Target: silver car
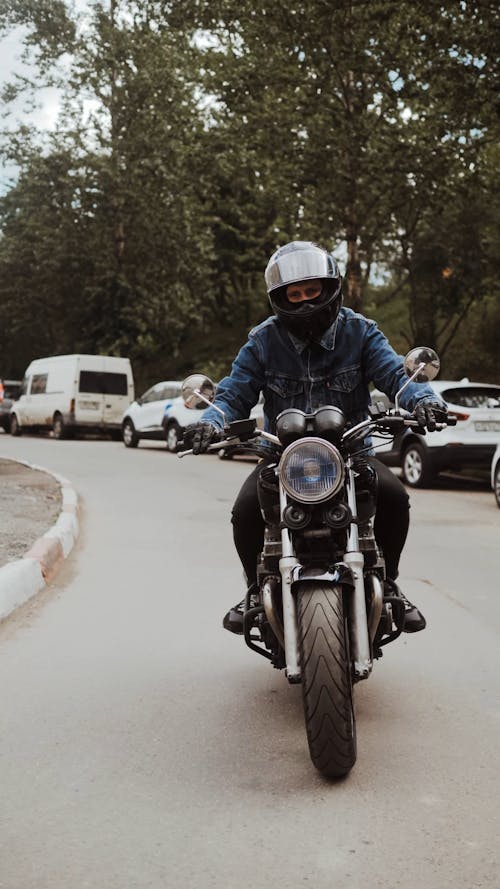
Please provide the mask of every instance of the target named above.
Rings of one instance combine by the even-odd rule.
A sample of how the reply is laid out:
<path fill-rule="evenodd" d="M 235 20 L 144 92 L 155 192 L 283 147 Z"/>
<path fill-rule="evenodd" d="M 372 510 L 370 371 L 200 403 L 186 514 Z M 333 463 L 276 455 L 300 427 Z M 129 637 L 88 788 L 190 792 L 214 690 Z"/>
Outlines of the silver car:
<path fill-rule="evenodd" d="M 465 378 L 459 381 L 434 380 L 430 385 L 447 403 L 449 414 L 457 419 L 456 425 L 446 427 L 443 431 L 428 433 L 424 437 L 411 430 L 376 449 L 376 455 L 386 464 L 401 467 L 403 480 L 411 487 L 430 487 L 441 471 L 450 470 L 456 471 L 472 468 L 489 469 L 495 451 L 500 442 L 500 386 L 487 383 L 473 382 Z M 377 401 L 377 393 L 373 392 L 371 400 Z"/>

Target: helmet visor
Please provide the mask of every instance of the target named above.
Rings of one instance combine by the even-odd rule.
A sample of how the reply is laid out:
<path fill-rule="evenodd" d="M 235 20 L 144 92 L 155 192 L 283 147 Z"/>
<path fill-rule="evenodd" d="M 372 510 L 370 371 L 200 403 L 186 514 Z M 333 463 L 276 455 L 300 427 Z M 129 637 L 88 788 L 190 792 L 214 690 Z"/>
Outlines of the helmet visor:
<path fill-rule="evenodd" d="M 330 278 L 335 277 L 335 267 L 331 256 L 326 252 L 311 245 L 311 249 L 302 249 L 286 253 L 273 259 L 266 268 L 265 277 L 268 292 L 291 283 L 314 278 Z"/>

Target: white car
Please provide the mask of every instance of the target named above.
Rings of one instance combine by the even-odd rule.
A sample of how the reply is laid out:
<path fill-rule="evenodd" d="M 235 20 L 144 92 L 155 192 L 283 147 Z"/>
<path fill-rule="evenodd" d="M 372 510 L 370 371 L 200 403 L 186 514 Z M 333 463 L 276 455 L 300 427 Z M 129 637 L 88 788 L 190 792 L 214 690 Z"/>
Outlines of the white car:
<path fill-rule="evenodd" d="M 419 435 L 410 429 L 395 437 L 392 443 L 376 447 L 376 456 L 388 465 L 401 467 L 403 480 L 411 487 L 430 487 L 440 471 L 451 470 L 456 471 L 469 468 L 489 468 L 495 450 L 500 443 L 500 386 L 486 383 L 472 382 L 465 378 L 459 381 L 434 380 L 430 385 L 447 403 L 449 414 L 457 419 L 456 425 L 447 427 L 443 431 L 427 432 L 425 436 Z M 377 393 L 373 392 L 372 400 L 377 402 Z"/>
<path fill-rule="evenodd" d="M 199 422 L 205 408 L 199 410 L 186 407 L 183 398 L 180 397 L 173 400 L 171 404 L 166 407 L 163 421 L 164 433 L 167 449 L 174 454 L 177 451 L 179 443 L 182 439 L 184 430 L 188 425 Z M 263 398 L 261 394 L 259 401 L 252 410 L 250 416 L 256 419 L 258 428 L 263 428 Z M 220 456 L 229 456 L 224 453 Z"/>
<path fill-rule="evenodd" d="M 127 448 L 135 448 L 141 439 L 164 440 L 163 420 L 166 407 L 170 405 L 173 401 L 178 400 L 182 385 L 180 381 L 162 381 L 152 386 L 139 398 L 130 404 L 123 414 L 121 425 L 123 442 Z"/>
<path fill-rule="evenodd" d="M 491 484 L 498 507 L 500 508 L 500 444 L 498 444 L 493 456 L 491 467 Z"/>
<path fill-rule="evenodd" d="M 181 396 L 176 398 L 167 405 L 164 410 L 162 434 L 165 440 L 168 452 L 175 453 L 178 449 L 179 443 L 182 439 L 185 427 L 199 421 L 205 408 L 199 410 L 186 407 L 184 400 Z"/>

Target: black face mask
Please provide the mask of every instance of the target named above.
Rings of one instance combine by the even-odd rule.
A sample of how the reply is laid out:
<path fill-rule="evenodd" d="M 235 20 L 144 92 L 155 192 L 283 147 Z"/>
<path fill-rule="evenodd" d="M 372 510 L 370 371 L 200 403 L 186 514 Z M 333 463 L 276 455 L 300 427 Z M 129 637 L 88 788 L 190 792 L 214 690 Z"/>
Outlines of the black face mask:
<path fill-rule="evenodd" d="M 325 332 L 337 318 L 342 302 L 342 296 L 340 286 L 333 290 L 325 285 L 320 296 L 313 300 L 307 300 L 295 305 L 288 302 L 284 289 L 274 295 L 271 301 L 274 310 L 288 331 L 303 341 L 319 340 Z"/>

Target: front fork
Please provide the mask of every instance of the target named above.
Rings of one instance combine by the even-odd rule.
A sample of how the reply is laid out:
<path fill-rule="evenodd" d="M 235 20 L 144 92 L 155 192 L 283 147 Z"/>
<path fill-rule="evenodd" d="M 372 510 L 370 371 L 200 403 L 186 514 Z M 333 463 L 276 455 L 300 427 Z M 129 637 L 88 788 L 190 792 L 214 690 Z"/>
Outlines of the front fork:
<path fill-rule="evenodd" d="M 373 665 L 370 644 L 370 634 L 367 619 L 364 578 L 364 558 L 359 548 L 359 541 L 354 474 L 351 459 L 347 464 L 347 475 L 346 486 L 349 506 L 354 519 L 350 526 L 344 562 L 350 570 L 353 582 L 353 590 L 350 613 L 350 641 L 354 680 L 368 679 Z M 288 528 L 282 527 L 282 556 L 279 563 L 282 585 L 284 643 L 287 679 L 291 683 L 301 682 L 301 673 L 298 642 L 296 602 L 293 592 L 293 584 L 300 579 L 302 566 L 295 556 L 290 533 Z M 382 595 L 381 583 L 374 577 L 374 595 L 381 611 Z M 287 503 L 286 494 L 280 482 L 280 512 L 282 516 Z M 338 576 L 330 572 L 321 576 L 322 580 L 329 582 L 339 582 Z M 321 579 L 318 572 L 314 572 L 314 579 Z M 307 579 L 313 579 L 310 574 Z"/>

